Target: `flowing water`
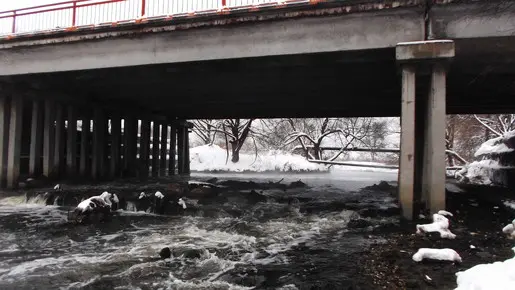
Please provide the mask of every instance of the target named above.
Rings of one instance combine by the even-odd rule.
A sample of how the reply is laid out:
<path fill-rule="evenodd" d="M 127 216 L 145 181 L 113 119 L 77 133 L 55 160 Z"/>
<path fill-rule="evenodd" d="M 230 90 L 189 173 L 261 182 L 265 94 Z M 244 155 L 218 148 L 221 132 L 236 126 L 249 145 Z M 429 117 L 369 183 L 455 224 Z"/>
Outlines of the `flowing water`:
<path fill-rule="evenodd" d="M 283 192 L 271 190 L 263 193 L 270 196 L 286 195 L 298 197 L 301 202 L 283 203 L 272 201 L 252 203 L 233 194 L 226 202 L 203 205 L 197 214 L 174 217 L 124 210 L 118 211 L 110 222 L 86 226 L 73 226 L 65 221 L 70 207 L 44 205 L 44 200 L 38 198 L 26 201 L 24 196 L 0 197 L 0 289 L 302 289 L 345 289 L 352 284 L 356 256 L 371 240 L 366 237 L 371 228 L 349 229 L 347 223 L 358 216 L 355 211 L 343 208 L 345 204 L 358 202 L 367 206 L 394 207 L 393 199 L 384 193 L 358 191 L 362 187 L 374 184 L 381 180 L 396 180 L 396 172 L 335 171 L 329 174 L 313 174 L 285 175 L 285 181 L 303 180 L 310 187 Z M 239 174 L 230 175 L 217 174 L 217 178 L 261 181 L 278 180 L 284 176 L 273 175 Z M 170 259 L 160 260 L 158 254 L 162 247 L 170 247 L 174 253 Z M 374 223 L 389 222 L 388 218 L 375 218 Z M 194 178 L 203 179 L 209 175 L 197 174 Z"/>

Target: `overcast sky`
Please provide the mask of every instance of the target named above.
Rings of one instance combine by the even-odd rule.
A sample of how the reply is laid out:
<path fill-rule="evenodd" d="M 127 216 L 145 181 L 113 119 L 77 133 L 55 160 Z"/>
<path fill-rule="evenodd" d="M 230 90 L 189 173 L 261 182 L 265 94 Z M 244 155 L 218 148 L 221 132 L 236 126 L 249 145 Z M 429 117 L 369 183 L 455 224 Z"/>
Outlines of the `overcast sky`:
<path fill-rule="evenodd" d="M 0 0 L 0 11 L 10 10 L 15 9 L 34 6 L 47 4 L 52 3 L 56 3 L 66 1 L 64 0 Z"/>

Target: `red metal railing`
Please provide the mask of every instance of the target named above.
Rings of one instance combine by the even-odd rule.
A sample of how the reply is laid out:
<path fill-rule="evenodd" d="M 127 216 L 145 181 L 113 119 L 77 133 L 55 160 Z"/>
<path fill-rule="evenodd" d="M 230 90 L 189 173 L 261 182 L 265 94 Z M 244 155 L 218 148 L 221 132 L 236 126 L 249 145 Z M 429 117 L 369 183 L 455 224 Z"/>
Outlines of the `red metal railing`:
<path fill-rule="evenodd" d="M 114 25 L 124 22 L 138 22 L 147 19 L 164 17 L 168 19 L 180 16 L 192 16 L 213 13 L 228 12 L 239 9 L 248 8 L 257 8 L 265 6 L 281 6 L 297 3 L 316 3 L 321 0 L 189 0 L 74 0 L 0 12 L 0 35 L 11 37 L 17 34 L 35 33 L 44 31 L 63 30 L 73 30 L 81 27 L 95 25 Z"/>

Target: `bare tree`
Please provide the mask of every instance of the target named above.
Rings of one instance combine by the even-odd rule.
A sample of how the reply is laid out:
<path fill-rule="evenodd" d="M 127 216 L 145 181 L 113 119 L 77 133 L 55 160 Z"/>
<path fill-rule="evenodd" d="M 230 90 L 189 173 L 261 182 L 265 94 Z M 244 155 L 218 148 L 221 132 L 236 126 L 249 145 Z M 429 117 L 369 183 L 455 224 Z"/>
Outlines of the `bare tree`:
<path fill-rule="evenodd" d="M 501 114 L 497 115 L 490 115 L 482 116 L 474 115 L 474 117 L 489 133 L 493 134 L 497 137 L 502 137 L 506 133 L 515 129 L 515 114 Z"/>
<path fill-rule="evenodd" d="M 287 135 L 285 143 L 287 145 L 297 141 L 309 159 L 320 160 L 324 159 L 321 148 L 325 140 L 330 140 L 335 143 L 339 143 L 342 149 L 326 160 L 333 161 L 337 158 L 351 145 L 359 142 L 363 143 L 363 139 L 369 134 L 372 122 L 372 118 L 315 118 L 313 119 L 286 119 L 290 125 L 293 132 Z"/>
<path fill-rule="evenodd" d="M 231 150 L 232 154 L 231 161 L 236 164 L 240 158 L 239 154 L 241 149 L 245 142 L 251 132 L 252 123 L 255 119 L 226 119 L 222 121 L 220 129 L 216 129 L 217 132 L 221 132 L 224 136 L 227 144 L 228 142 L 231 146 Z"/>
<path fill-rule="evenodd" d="M 219 127 L 221 123 L 219 120 L 204 119 L 192 120 L 193 126 L 192 132 L 199 137 L 203 144 L 211 144 L 215 141 L 217 132 Z"/>

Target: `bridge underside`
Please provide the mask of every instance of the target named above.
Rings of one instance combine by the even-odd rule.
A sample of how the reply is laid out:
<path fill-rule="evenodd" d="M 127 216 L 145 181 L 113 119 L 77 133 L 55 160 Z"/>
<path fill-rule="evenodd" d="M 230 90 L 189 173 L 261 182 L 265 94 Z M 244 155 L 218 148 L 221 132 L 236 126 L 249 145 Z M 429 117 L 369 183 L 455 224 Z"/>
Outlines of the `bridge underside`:
<path fill-rule="evenodd" d="M 309 54 L 151 65 L 0 77 L 0 82 L 37 94 L 58 96 L 68 102 L 79 104 L 97 104 L 110 107 L 126 107 L 164 116 L 174 116 L 182 119 L 239 117 L 250 118 L 345 116 L 400 116 L 401 85 L 399 68 L 395 58 L 395 48 L 356 51 Z M 456 56 L 450 64 L 447 85 L 447 112 L 451 114 L 476 113 L 501 113 L 514 111 L 515 78 L 515 38 L 456 41 Z M 417 93 L 426 94 L 429 88 L 423 72 L 417 82 Z"/>

